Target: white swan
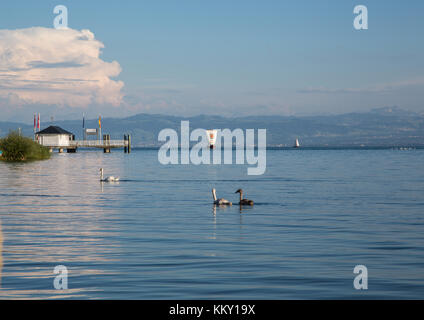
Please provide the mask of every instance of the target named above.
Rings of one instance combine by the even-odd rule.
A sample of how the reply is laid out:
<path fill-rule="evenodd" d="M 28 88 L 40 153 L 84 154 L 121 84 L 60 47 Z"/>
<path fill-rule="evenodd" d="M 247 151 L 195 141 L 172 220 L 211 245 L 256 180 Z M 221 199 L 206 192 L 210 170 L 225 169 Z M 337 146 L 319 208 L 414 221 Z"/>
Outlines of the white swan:
<path fill-rule="evenodd" d="M 100 168 L 100 181 L 103 182 L 115 182 L 119 181 L 119 177 L 116 177 L 110 176 L 106 178 L 104 178 L 103 173 L 103 168 Z"/>
<path fill-rule="evenodd" d="M 232 202 L 231 202 L 227 200 L 222 198 L 218 199 L 217 198 L 216 193 L 216 189 L 214 188 L 213 187 L 212 191 L 214 202 L 214 204 L 219 205 L 232 205 Z"/>

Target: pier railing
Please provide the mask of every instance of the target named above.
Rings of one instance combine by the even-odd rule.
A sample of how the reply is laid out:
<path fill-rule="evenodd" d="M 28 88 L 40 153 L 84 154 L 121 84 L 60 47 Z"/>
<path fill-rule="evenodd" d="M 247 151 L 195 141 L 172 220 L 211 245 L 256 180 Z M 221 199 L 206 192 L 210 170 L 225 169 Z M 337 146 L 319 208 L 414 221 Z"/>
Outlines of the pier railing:
<path fill-rule="evenodd" d="M 110 140 L 108 135 L 105 135 L 106 139 L 100 140 L 71 140 L 60 143 L 61 144 L 42 143 L 42 145 L 49 148 L 51 152 L 55 149 L 59 149 L 59 153 L 63 153 L 66 148 L 68 153 L 75 153 L 80 148 L 102 148 L 105 153 L 110 153 L 112 148 L 123 148 L 125 153 L 131 153 L 131 137 L 128 133 L 128 135 L 124 135 L 124 140 Z"/>
<path fill-rule="evenodd" d="M 74 141 L 69 141 L 69 147 L 77 147 L 75 148 L 83 147 L 104 148 L 118 148 L 128 146 L 128 140 L 106 140 L 102 141 L 96 140 L 72 140 Z"/>

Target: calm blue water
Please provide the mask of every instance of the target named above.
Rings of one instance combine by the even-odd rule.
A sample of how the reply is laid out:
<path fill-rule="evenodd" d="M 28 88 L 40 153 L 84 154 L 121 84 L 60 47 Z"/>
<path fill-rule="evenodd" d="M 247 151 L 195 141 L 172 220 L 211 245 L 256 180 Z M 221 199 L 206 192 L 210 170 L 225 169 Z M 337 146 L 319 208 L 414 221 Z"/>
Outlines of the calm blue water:
<path fill-rule="evenodd" d="M 267 173 L 262 176 L 247 176 L 246 167 L 237 165 L 207 166 L 182 165 L 164 166 L 158 163 L 156 150 L 135 150 L 129 156 L 117 150 L 109 154 L 93 151 L 54 155 L 50 160 L 23 164 L 0 163 L 0 267 L 0 298 L 105 298 L 128 299 L 224 299 L 411 298 L 424 298 L 424 150 L 268 150 L 267 155 Z M 213 208 L 211 187 L 217 188 L 218 196 L 237 201 L 236 189 L 243 188 L 248 198 L 255 200 L 255 207 L 241 210 L 237 204 L 227 208 Z M 367 292 L 353 289 L 353 268 L 359 264 L 367 266 L 369 275 Z M 65 265 L 69 271 L 68 290 L 58 291 L 53 288 L 54 268 L 58 265 Z M 98 180 L 99 167 L 105 168 L 105 175 L 119 175 L 123 181 L 113 184 L 101 184 Z"/>

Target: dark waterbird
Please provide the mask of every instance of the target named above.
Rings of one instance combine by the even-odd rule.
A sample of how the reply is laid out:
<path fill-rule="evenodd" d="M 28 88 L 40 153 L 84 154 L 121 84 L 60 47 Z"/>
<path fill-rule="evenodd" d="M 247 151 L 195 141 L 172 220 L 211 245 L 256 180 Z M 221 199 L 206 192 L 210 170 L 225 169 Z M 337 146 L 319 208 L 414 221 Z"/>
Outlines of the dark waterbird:
<path fill-rule="evenodd" d="M 243 199 L 243 191 L 242 189 L 238 189 L 235 193 L 239 193 L 240 195 L 240 200 L 239 205 L 248 205 L 252 206 L 254 205 L 254 201 L 252 200 L 247 199 Z"/>

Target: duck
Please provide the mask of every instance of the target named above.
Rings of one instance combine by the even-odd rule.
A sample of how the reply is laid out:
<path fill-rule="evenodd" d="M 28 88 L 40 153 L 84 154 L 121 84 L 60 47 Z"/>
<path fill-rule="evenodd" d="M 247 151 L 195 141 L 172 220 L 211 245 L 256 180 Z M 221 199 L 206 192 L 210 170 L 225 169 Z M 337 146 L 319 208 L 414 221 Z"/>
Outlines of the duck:
<path fill-rule="evenodd" d="M 106 178 L 105 179 L 103 175 L 104 171 L 103 168 L 100 168 L 100 181 L 103 182 L 115 182 L 119 181 L 119 177 L 110 176 Z"/>
<path fill-rule="evenodd" d="M 235 193 L 239 193 L 240 195 L 240 200 L 239 205 L 248 205 L 252 206 L 254 205 L 254 201 L 252 200 L 247 199 L 243 199 L 243 191 L 242 189 L 238 189 Z"/>
<path fill-rule="evenodd" d="M 229 205 L 231 206 L 232 204 L 233 203 L 227 200 L 222 198 L 217 199 L 216 193 L 216 189 L 214 187 L 212 190 L 213 200 L 214 198 L 214 204 L 217 205 Z"/>

